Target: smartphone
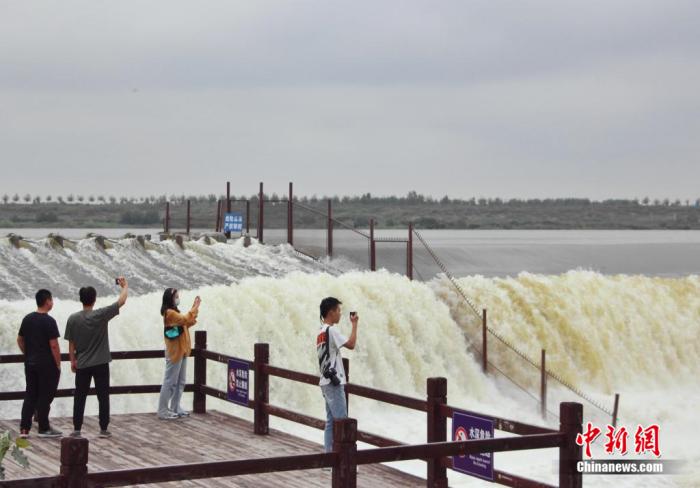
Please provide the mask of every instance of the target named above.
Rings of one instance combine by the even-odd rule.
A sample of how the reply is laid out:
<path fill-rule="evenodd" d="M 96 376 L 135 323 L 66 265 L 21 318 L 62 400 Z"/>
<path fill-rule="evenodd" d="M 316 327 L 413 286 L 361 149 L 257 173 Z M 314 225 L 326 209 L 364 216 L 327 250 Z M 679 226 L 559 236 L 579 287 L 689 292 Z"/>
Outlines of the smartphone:
<path fill-rule="evenodd" d="M 355 311 L 351 312 L 350 313 L 350 317 L 352 318 L 357 315 L 357 312 L 353 312 Z"/>
<path fill-rule="evenodd" d="M 115 278 L 115 283 L 116 285 L 120 285 L 119 278 Z"/>

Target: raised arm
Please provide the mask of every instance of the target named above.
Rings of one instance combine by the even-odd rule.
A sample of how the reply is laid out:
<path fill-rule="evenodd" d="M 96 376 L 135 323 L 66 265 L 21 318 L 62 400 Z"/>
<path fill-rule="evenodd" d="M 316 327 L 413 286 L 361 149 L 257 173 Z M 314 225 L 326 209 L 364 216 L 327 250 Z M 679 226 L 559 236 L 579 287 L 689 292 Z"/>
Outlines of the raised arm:
<path fill-rule="evenodd" d="M 178 325 L 186 327 L 190 327 L 196 324 L 199 308 L 201 301 L 200 297 L 196 297 L 193 305 L 190 311 L 186 313 L 179 313 L 171 309 L 167 311 L 166 320 L 169 325 Z"/>
<path fill-rule="evenodd" d="M 118 305 L 120 308 L 126 303 L 128 295 L 128 284 L 127 280 L 123 277 L 119 277 L 118 279 L 121 290 L 119 297 L 117 301 Z"/>
<path fill-rule="evenodd" d="M 352 330 L 350 336 L 347 341 L 343 346 L 351 350 L 355 348 L 357 337 L 357 329 L 359 318 L 358 314 L 351 317 Z"/>

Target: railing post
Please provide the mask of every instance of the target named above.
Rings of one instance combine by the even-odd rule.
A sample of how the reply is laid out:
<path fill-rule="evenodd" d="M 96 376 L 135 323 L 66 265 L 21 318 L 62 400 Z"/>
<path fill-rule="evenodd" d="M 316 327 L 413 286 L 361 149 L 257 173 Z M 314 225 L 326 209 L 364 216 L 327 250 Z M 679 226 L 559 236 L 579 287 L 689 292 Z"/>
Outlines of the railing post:
<path fill-rule="evenodd" d="M 166 202 L 166 209 L 164 227 L 164 231 L 167 235 L 168 234 L 170 230 L 170 201 Z"/>
<path fill-rule="evenodd" d="M 263 243 L 264 216 L 264 195 L 263 184 L 264 183 L 260 182 L 259 195 L 259 204 L 258 227 L 258 233 L 257 237 L 259 241 L 259 243 Z"/>
<path fill-rule="evenodd" d="M 207 371 L 207 361 L 202 353 L 207 349 L 207 332 L 203 330 L 196 330 L 195 335 L 194 366 L 194 379 L 195 389 L 193 399 L 193 412 L 200 414 L 206 413 L 206 395 L 201 387 L 206 386 Z"/>
<path fill-rule="evenodd" d="M 230 187 L 230 181 L 227 181 L 226 188 L 226 212 L 231 212 L 231 208 Z M 229 232 L 225 232 L 226 238 L 230 238 L 231 237 L 231 233 Z"/>
<path fill-rule="evenodd" d="M 342 419 L 334 420 L 333 429 L 333 451 L 339 454 L 338 464 L 333 467 L 332 478 L 332 488 L 355 488 L 357 485 L 357 470 L 356 459 L 357 447 L 356 443 L 357 439 L 357 423 L 356 419 L 348 418 Z"/>
<path fill-rule="evenodd" d="M 60 462 L 61 460 L 60 473 L 63 478 L 63 488 L 82 488 L 87 487 L 87 480 L 86 476 L 88 471 L 87 464 L 88 460 L 89 442 L 87 438 L 80 438 L 65 437 L 61 439 Z"/>
<path fill-rule="evenodd" d="M 440 404 L 447 404 L 447 382 L 446 378 L 440 377 L 427 378 L 427 443 L 439 442 L 443 442 L 447 440 L 447 422 L 445 417 L 440 414 Z M 427 468 L 427 486 L 430 488 L 446 488 L 448 485 L 447 472 L 446 468 L 442 465 L 441 459 L 428 459 Z"/>
<path fill-rule="evenodd" d="M 189 198 L 187 201 L 187 214 L 186 231 L 187 235 L 190 235 L 191 227 L 191 202 Z"/>
<path fill-rule="evenodd" d="M 293 182 L 289 182 L 289 188 L 288 209 L 287 222 L 288 244 L 293 245 Z"/>
<path fill-rule="evenodd" d="M 342 358 L 344 369 L 345 370 L 346 382 L 349 383 L 350 381 L 350 362 L 348 358 Z M 349 416 L 349 393 L 346 385 L 345 390 L 346 406 L 347 408 L 348 414 Z"/>
<path fill-rule="evenodd" d="M 580 403 L 568 402 L 564 402 L 560 404 L 560 431 L 565 434 L 565 441 L 559 449 L 559 488 L 578 488 L 582 487 L 582 474 L 577 471 L 577 463 L 582 460 L 582 447 L 576 444 L 576 440 L 577 434 L 582 433 L 583 407 Z"/>
<path fill-rule="evenodd" d="M 269 363 L 269 344 L 265 343 L 256 343 L 254 346 L 254 396 L 255 403 L 254 408 L 254 433 L 258 435 L 265 435 L 269 434 L 269 417 L 264 406 L 269 403 L 269 377 L 267 372 L 263 371 L 263 367 Z"/>
<path fill-rule="evenodd" d="M 488 371 L 488 352 L 487 337 L 488 333 L 487 318 L 487 309 L 482 309 L 482 370 L 485 375 Z"/>
<path fill-rule="evenodd" d="M 376 271 L 376 246 L 374 236 L 374 225 L 375 227 L 374 219 L 370 219 L 370 271 Z"/>
<path fill-rule="evenodd" d="M 413 280 L 413 223 L 410 221 L 408 231 L 407 254 L 407 277 L 411 280 Z"/>
<path fill-rule="evenodd" d="M 546 350 L 542 348 L 541 353 L 541 392 L 540 390 L 541 398 L 541 414 L 544 420 L 546 419 L 547 411 L 547 382 L 546 359 Z"/>
<path fill-rule="evenodd" d="M 331 199 L 328 199 L 327 204 L 327 255 L 330 259 L 333 254 L 333 231 L 332 208 L 332 203 Z"/>
<path fill-rule="evenodd" d="M 612 417 L 612 423 L 613 427 L 616 427 L 618 418 L 619 401 L 619 397 L 620 397 L 619 393 L 616 393 L 615 396 L 613 412 Z"/>

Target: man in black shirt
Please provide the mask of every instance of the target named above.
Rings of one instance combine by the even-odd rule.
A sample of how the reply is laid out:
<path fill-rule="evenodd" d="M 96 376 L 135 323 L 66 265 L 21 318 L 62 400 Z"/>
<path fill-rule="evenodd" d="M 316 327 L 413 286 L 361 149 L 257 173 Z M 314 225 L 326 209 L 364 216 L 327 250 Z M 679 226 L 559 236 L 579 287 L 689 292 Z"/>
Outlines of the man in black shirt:
<path fill-rule="evenodd" d="M 37 311 L 29 314 L 23 319 L 18 335 L 17 342 L 20 349 L 25 356 L 25 363 L 26 390 L 22 410 L 22 417 L 20 425 L 20 437 L 27 437 L 31 428 L 33 413 L 37 412 L 39 426 L 38 437 L 60 437 L 62 433 L 50 427 L 49 418 L 49 410 L 57 390 L 61 366 L 60 349 L 57 340 L 60 336 L 56 322 L 48 313 L 53 308 L 53 300 L 50 291 L 41 289 L 36 294 Z"/>

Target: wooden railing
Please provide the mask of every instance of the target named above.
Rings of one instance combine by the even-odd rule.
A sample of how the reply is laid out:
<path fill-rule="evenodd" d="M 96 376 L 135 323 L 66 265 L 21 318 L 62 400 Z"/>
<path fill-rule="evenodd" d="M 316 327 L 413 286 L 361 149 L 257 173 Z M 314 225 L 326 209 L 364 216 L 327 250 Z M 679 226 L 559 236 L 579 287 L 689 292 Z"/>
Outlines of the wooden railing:
<path fill-rule="evenodd" d="M 447 404 L 447 380 L 443 378 L 428 378 L 426 399 L 418 399 L 350 383 L 346 384 L 346 396 L 354 395 L 426 413 L 427 443 L 407 446 L 399 441 L 356 429 L 357 421 L 352 418 L 334 421 L 334 452 L 328 453 L 175 465 L 87 473 L 89 441 L 83 438 L 62 438 L 61 443 L 61 463 L 59 476 L 6 481 L 1 484 L 9 488 L 32 487 L 62 487 L 123 486 L 140 483 L 151 483 L 332 467 L 333 487 L 356 487 L 357 465 L 419 459 L 427 461 L 426 487 L 448 487 L 447 469 L 452 469 L 451 456 L 493 452 L 555 448 L 559 448 L 559 486 L 569 488 L 582 487 L 582 477 L 575 466 L 582 458 L 581 448 L 575 443 L 576 435 L 582 432 L 583 406 L 578 403 L 560 403 L 560 430 L 553 430 L 512 420 L 459 409 Z M 207 350 L 206 331 L 197 331 L 195 335 L 194 360 L 194 384 L 186 385 L 186 391 L 194 392 L 193 409 L 194 413 L 206 413 L 207 396 L 227 400 L 227 393 L 206 384 L 207 361 L 226 363 L 231 359 L 247 362 L 254 374 L 253 397 L 246 406 L 254 410 L 254 432 L 259 435 L 269 435 L 269 415 L 274 416 L 319 429 L 325 428 L 326 421 L 270 404 L 269 377 L 272 376 L 318 386 L 318 376 L 269 365 L 269 344 L 255 344 L 253 362 Z M 495 429 L 520 435 L 519 437 L 447 442 L 447 421 L 456 411 L 492 420 Z M 507 486 L 528 487 L 546 487 L 550 485 L 494 469 L 494 482 Z M 157 393 L 161 385 L 110 386 L 111 394 Z M 163 358 L 163 350 L 119 352 L 112 353 L 113 359 Z M 16 363 L 24 361 L 21 355 L 0 355 L 0 363 Z M 15 400 L 23 398 L 24 392 L 2 392 L 0 400 Z M 372 449 L 356 450 L 358 441 L 378 447 Z M 74 390 L 59 390 L 59 396 L 71 396 Z M 349 378 L 349 362 L 344 360 Z"/>

